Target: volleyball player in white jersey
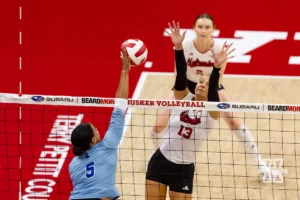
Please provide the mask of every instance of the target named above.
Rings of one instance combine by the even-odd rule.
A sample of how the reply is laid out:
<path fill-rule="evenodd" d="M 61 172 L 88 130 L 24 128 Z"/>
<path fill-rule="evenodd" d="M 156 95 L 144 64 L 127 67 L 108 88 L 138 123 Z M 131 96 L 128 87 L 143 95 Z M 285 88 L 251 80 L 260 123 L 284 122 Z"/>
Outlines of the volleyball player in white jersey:
<path fill-rule="evenodd" d="M 202 142 L 206 140 L 208 135 L 214 124 L 214 120 L 219 119 L 219 112 L 215 111 L 189 110 L 172 109 L 169 121 L 169 125 L 164 132 L 164 139 L 160 147 L 152 156 L 149 162 L 146 177 L 146 200 L 156 200 L 165 199 L 166 195 L 167 187 L 169 187 L 169 195 L 171 200 L 189 199 L 192 198 L 194 170 L 194 166 L 197 150 L 198 152 Z M 179 23 L 173 22 L 173 27 L 170 27 L 172 32 L 170 35 L 175 48 L 175 52 L 176 68 L 177 72 L 174 89 L 174 96 L 176 100 L 216 101 L 219 101 L 218 86 L 221 64 L 227 60 L 229 55 L 233 50 L 229 51 L 230 45 L 222 50 L 218 54 L 211 50 L 214 64 L 210 77 L 202 77 L 198 80 L 194 90 L 194 94 L 191 93 L 187 87 L 187 64 L 184 55 L 182 43 L 185 33 L 182 36 L 179 31 Z"/>
<path fill-rule="evenodd" d="M 196 18 L 194 24 L 194 30 L 196 33 L 196 37 L 191 40 L 184 40 L 183 45 L 184 53 L 187 64 L 187 70 L 188 88 L 193 93 L 198 79 L 203 76 L 209 76 L 211 73 L 213 68 L 214 62 L 211 55 L 210 47 L 216 52 L 221 52 L 222 45 L 215 42 L 212 37 L 212 34 L 216 27 L 213 17 L 211 15 L 204 13 Z M 221 112 L 222 117 L 233 132 L 245 147 L 246 153 L 251 154 L 257 162 L 258 166 L 259 172 L 265 176 L 262 177 L 271 177 L 271 173 L 275 173 L 272 175 L 276 177 L 276 172 L 272 171 L 268 168 L 258 152 L 257 146 L 250 131 L 241 121 L 233 117 L 233 114 L 229 112 Z M 151 133 L 151 136 L 153 140 L 155 149 L 159 146 L 160 140 L 158 140 L 159 136 L 157 134 L 163 132 L 167 125 L 170 114 L 170 110 L 161 110 L 158 111 L 156 123 Z M 221 67 L 219 86 L 219 94 L 221 102 L 230 102 L 225 92 L 225 89 L 222 84 L 224 72 L 226 68 L 227 62 L 224 62 Z M 171 93 L 170 98 L 174 98 Z"/>

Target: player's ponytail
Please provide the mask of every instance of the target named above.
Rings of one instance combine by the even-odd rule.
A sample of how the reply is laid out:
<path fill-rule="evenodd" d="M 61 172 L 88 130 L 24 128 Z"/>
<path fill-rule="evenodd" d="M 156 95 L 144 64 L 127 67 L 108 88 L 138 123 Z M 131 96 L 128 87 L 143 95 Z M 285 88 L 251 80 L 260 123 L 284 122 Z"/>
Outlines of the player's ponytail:
<path fill-rule="evenodd" d="M 83 123 L 79 125 L 72 131 L 71 138 L 71 142 L 74 146 L 73 147 L 73 151 L 74 155 L 78 156 L 83 154 L 91 147 L 91 143 L 92 139 L 94 136 L 93 130 L 90 124 L 88 123 Z"/>
<path fill-rule="evenodd" d="M 79 156 L 85 153 L 85 151 L 82 147 L 78 146 L 73 146 L 73 151 L 74 155 Z"/>

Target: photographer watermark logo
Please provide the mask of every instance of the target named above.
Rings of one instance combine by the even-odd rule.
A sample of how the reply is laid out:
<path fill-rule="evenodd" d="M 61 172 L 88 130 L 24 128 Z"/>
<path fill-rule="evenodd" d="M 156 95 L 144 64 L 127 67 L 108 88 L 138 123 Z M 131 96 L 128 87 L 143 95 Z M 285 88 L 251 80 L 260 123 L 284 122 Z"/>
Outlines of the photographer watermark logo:
<path fill-rule="evenodd" d="M 262 174 L 262 179 L 263 183 L 284 183 L 284 175 L 288 174 L 288 170 L 283 168 L 283 159 L 264 159 L 264 160 L 266 163 L 267 167 L 271 168 L 272 174 L 266 172 Z"/>

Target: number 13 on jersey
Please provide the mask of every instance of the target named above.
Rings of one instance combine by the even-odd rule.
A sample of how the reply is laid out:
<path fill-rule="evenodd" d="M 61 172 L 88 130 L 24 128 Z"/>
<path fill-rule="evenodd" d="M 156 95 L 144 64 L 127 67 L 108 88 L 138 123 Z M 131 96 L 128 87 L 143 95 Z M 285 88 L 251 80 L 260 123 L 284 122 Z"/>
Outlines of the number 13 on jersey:
<path fill-rule="evenodd" d="M 190 138 L 193 131 L 194 130 L 190 127 L 186 127 L 182 125 L 181 126 L 179 131 L 178 134 L 179 135 L 185 138 L 185 139 L 189 139 Z"/>

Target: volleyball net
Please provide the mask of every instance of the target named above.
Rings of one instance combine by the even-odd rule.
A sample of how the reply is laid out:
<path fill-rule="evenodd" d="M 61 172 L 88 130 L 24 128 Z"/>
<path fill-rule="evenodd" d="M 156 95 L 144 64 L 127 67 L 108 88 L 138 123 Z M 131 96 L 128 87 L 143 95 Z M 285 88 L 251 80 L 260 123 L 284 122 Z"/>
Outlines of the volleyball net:
<path fill-rule="evenodd" d="M 257 146 L 259 153 L 268 166 L 278 172 L 276 177 L 269 179 L 259 176 L 257 163 L 245 149 L 244 141 L 240 141 L 226 124 L 223 118 L 217 119 L 208 137 L 201 145 L 200 149 L 195 152 L 196 156 L 193 199 L 299 199 L 300 175 L 300 116 L 300 105 L 261 104 L 225 102 L 204 102 L 146 99 L 129 99 L 123 135 L 119 150 L 119 158 L 117 174 L 117 187 L 121 194 L 121 199 L 145 199 L 145 175 L 148 163 L 154 151 L 150 132 L 155 124 L 159 109 L 179 109 L 183 111 L 201 110 L 234 113 L 233 118 L 240 120 L 251 133 Z M 70 139 L 70 134 L 75 127 L 82 122 L 90 122 L 96 126 L 103 137 L 109 125 L 112 109 L 115 105 L 124 102 L 113 98 L 83 97 L 36 95 L 23 95 L 0 93 L 0 191 L 1 199 L 68 199 L 72 187 L 68 171 L 68 166 L 73 157 Z"/>

